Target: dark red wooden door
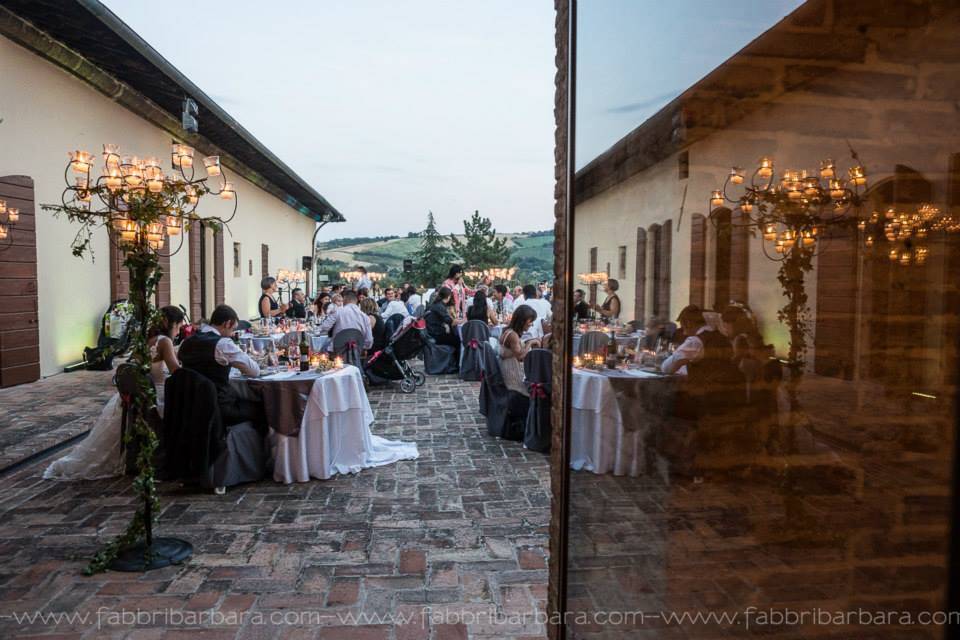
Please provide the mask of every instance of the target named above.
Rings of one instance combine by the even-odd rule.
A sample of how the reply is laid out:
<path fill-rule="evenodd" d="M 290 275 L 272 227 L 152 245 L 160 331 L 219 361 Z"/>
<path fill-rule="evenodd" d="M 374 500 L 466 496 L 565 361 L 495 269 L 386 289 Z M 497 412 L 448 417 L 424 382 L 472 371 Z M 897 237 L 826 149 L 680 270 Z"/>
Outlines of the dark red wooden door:
<path fill-rule="evenodd" d="M 33 180 L 26 176 L 0 176 L 0 200 L 6 201 L 8 207 L 18 208 L 20 212 L 19 222 L 12 231 L 9 238 L 0 242 L 0 387 L 7 387 L 36 380 L 40 378 L 37 285 L 37 267 L 34 186 Z"/>

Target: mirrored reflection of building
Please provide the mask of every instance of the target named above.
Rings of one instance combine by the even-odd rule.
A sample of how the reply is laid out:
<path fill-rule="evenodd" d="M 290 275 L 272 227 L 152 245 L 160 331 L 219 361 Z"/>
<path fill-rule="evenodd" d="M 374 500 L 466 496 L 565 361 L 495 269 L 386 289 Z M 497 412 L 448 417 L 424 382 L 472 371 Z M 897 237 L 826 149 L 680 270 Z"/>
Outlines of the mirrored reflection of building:
<path fill-rule="evenodd" d="M 573 194 L 573 274 L 602 274 L 618 280 L 622 322 L 668 330 L 688 304 L 705 311 L 704 325 L 721 329 L 720 315 L 734 303 L 752 318 L 757 339 L 741 344 L 753 366 L 745 369 L 734 339 L 731 351 L 737 370 L 705 393 L 695 378 L 612 378 L 574 369 L 571 402 L 566 609 L 571 612 L 647 612 L 615 624 L 584 620 L 567 626 L 569 638 L 777 637 L 942 638 L 944 630 L 925 615 L 945 610 L 946 597 L 960 302 L 960 43 L 960 4 L 945 0 L 854 2 L 820 0 L 805 2 L 726 61 L 715 59 L 706 75 L 595 158 L 578 158 Z M 623 82 L 643 86 L 645 74 L 679 52 L 655 50 Z M 617 44 L 582 29 L 577 41 L 578 59 Z M 810 247 L 799 273 L 783 268 L 793 247 Z M 600 0 L 578 0 L 577 19 L 589 22 Z M 600 304 L 606 295 L 586 279 L 572 285 Z M 713 191 L 722 189 L 734 167 L 744 175 L 727 183 L 727 197 L 710 202 Z M 591 81 L 582 75 L 596 67 L 579 65 L 577 82 L 581 92 Z M 781 224 L 766 229 L 763 210 L 780 214 Z M 709 43 L 690 43 L 691 55 L 709 55 Z M 764 196 L 741 199 L 751 181 Z M 697 20 L 697 11 L 682 3 L 675 10 Z M 791 314 L 787 292 L 799 301 L 800 313 Z M 761 158 L 772 160 L 772 175 L 765 175 Z M 578 121 L 604 115 L 593 111 L 579 114 Z"/>

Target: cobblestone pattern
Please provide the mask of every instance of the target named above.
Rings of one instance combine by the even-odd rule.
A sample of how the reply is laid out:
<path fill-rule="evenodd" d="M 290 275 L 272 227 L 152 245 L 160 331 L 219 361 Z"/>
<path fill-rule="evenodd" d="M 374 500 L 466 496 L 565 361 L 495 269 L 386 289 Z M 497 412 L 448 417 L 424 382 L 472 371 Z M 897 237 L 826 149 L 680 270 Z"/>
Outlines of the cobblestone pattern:
<path fill-rule="evenodd" d="M 183 537 L 193 543 L 196 552 L 190 563 L 145 574 L 109 573 L 86 578 L 80 574 L 88 556 L 125 525 L 134 503 L 127 479 L 65 484 L 41 480 L 43 464 L 31 465 L 0 482 L 0 637 L 115 638 L 279 638 L 427 640 L 541 638 L 545 631 L 533 612 L 545 609 L 549 498 L 547 458 L 487 436 L 476 406 L 477 384 L 433 377 L 414 396 L 372 389 L 369 396 L 377 414 L 374 433 L 418 442 L 421 459 L 321 481 L 286 486 L 267 481 L 230 489 L 225 497 L 192 493 L 171 484 L 161 485 L 163 512 L 158 533 Z M 87 622 L 17 624 L 9 614 L 34 611 L 88 614 Z M 131 627 L 119 616 L 138 611 L 157 612 L 148 624 Z M 189 616 L 207 615 L 201 624 L 190 625 Z"/>
<path fill-rule="evenodd" d="M 37 453 L 67 440 L 88 430 L 105 403 L 113 392 L 112 381 L 113 372 L 80 371 L 56 375 L 33 383 L 0 389 L 0 471 Z"/>

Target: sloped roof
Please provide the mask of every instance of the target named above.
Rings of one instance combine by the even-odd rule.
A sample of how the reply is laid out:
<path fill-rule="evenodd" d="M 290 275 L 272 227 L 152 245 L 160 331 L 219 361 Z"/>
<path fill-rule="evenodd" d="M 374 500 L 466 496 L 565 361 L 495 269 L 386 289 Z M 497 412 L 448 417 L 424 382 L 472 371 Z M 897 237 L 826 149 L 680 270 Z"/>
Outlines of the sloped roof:
<path fill-rule="evenodd" d="M 339 222 L 345 219 L 331 204 L 104 5 L 96 0 L 3 0 L 0 10 L 0 33 L 88 82 L 104 94 L 206 153 L 218 152 L 233 170 L 306 216 L 318 221 Z M 183 99 L 192 98 L 199 107 L 199 134 L 188 134 L 179 128 Z"/>

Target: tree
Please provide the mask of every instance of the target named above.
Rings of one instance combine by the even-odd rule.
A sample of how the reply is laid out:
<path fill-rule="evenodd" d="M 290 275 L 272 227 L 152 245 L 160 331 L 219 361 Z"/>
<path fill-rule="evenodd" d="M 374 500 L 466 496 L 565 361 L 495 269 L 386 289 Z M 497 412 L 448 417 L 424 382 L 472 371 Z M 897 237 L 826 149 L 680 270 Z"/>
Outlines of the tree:
<path fill-rule="evenodd" d="M 450 266 L 454 261 L 456 256 L 444 243 L 444 238 L 436 229 L 434 216 L 431 210 L 428 214 L 428 224 L 424 231 L 420 234 L 421 238 L 419 249 L 412 254 L 414 272 L 421 284 L 429 286 L 438 286 L 445 278 Z"/>
<path fill-rule="evenodd" d="M 464 240 L 460 241 L 455 235 L 451 234 L 451 248 L 462 258 L 465 269 L 481 271 L 492 267 L 508 267 L 511 253 L 505 238 L 496 238 L 496 232 L 489 218 L 481 217 L 477 210 L 469 220 L 464 220 Z"/>

